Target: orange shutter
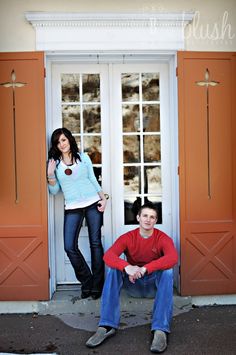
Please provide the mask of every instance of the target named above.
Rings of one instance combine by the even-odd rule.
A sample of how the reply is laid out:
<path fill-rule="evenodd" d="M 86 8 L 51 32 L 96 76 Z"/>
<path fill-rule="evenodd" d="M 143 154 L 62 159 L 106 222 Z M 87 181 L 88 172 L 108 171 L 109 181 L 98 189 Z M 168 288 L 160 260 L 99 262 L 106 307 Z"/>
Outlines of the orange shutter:
<path fill-rule="evenodd" d="M 44 54 L 40 52 L 26 52 L 22 53 L 0 53 L 0 104 L 1 108 L 0 119 L 1 130 L 0 149 L 0 159 L 1 163 L 0 172 L 0 300 L 45 300 L 49 298 L 48 244 L 47 225 L 47 196 L 45 164 L 46 155 L 44 81 Z"/>
<path fill-rule="evenodd" d="M 235 53 L 220 53 L 178 52 L 178 86 L 179 108 L 179 140 L 180 190 L 180 222 L 181 244 L 181 295 L 203 295 L 236 293 L 236 137 L 236 113 L 235 109 L 236 95 L 235 83 L 236 79 Z"/>

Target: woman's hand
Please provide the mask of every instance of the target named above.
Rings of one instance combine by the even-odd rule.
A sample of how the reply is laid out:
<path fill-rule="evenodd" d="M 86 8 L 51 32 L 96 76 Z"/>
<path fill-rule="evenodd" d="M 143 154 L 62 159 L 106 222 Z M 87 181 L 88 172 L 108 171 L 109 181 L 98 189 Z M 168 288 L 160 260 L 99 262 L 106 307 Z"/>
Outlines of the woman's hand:
<path fill-rule="evenodd" d="M 104 212 L 106 205 L 106 199 L 103 199 L 99 201 L 97 205 L 97 208 L 99 212 Z"/>
<path fill-rule="evenodd" d="M 107 200 L 106 195 L 101 191 L 98 193 L 101 199 L 98 203 L 97 206 L 98 211 L 100 212 L 104 212 L 106 206 Z"/>
<path fill-rule="evenodd" d="M 48 177 L 53 176 L 55 175 L 56 163 L 57 162 L 53 159 L 50 159 L 48 162 L 47 175 Z"/>

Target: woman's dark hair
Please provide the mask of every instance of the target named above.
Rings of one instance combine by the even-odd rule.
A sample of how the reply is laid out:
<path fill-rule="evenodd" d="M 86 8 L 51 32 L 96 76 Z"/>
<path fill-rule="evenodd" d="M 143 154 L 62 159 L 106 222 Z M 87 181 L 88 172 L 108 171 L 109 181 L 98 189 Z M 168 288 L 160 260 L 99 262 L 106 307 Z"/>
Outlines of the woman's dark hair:
<path fill-rule="evenodd" d="M 75 139 L 72 134 L 68 129 L 63 127 L 64 128 L 59 128 L 55 130 L 52 134 L 51 139 L 51 146 L 48 153 L 48 159 L 52 159 L 52 158 L 57 161 L 60 160 L 62 154 L 60 150 L 59 150 L 57 146 L 61 135 L 64 134 L 65 136 L 69 141 L 70 147 L 71 157 L 72 161 L 74 157 L 75 161 L 78 159 L 81 160 L 79 153 L 78 147 Z"/>

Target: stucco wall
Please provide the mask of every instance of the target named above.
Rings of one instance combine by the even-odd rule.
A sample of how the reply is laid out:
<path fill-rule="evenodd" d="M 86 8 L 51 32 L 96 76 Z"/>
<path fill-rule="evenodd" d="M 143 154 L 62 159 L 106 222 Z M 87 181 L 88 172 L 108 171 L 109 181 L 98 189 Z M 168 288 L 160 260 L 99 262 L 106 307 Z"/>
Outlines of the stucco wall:
<path fill-rule="evenodd" d="M 80 12 L 143 12 L 152 14 L 154 12 L 182 12 L 191 10 L 196 12 L 193 23 L 189 25 L 185 32 L 185 49 L 190 50 L 215 51 L 236 51 L 236 0 L 207 0 L 203 1 L 195 0 L 169 0 L 168 2 L 164 0 L 157 1 L 133 0 L 120 0 L 116 2 L 109 0 L 90 0 L 86 1 L 72 0 L 43 0 L 39 1 L 35 0 L 0 0 L 0 51 L 28 51 L 35 50 L 35 33 L 33 27 L 29 24 L 25 18 L 24 13 L 28 11 Z"/>

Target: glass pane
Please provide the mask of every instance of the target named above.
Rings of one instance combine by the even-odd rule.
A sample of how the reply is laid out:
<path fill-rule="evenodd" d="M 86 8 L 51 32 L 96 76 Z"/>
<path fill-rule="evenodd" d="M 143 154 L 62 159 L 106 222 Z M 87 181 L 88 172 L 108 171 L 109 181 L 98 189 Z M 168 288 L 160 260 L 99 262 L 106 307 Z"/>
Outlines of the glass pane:
<path fill-rule="evenodd" d="M 62 101 L 65 102 L 78 102 L 80 99 L 80 94 L 79 96 L 80 91 L 79 89 L 79 85 L 80 79 L 79 81 L 80 75 L 78 74 L 61 74 L 61 87 Z"/>
<path fill-rule="evenodd" d="M 162 201 L 161 197 L 145 197 L 144 199 L 144 203 L 152 202 L 156 208 L 158 213 L 158 217 L 157 224 L 162 224 Z"/>
<path fill-rule="evenodd" d="M 124 213 L 125 225 L 136 224 L 138 224 L 137 218 L 136 218 L 138 211 L 141 206 L 141 197 L 136 197 L 138 198 L 132 197 L 126 197 L 124 201 Z"/>
<path fill-rule="evenodd" d="M 151 194 L 153 194 L 162 193 L 161 176 L 161 167 L 159 166 L 151 166 L 149 167 L 144 167 L 144 193 Z"/>
<path fill-rule="evenodd" d="M 63 105 L 62 108 L 62 121 L 63 127 L 65 127 L 71 131 L 73 133 L 79 133 L 80 131 L 80 106 L 76 105 Z"/>
<path fill-rule="evenodd" d="M 130 74 L 126 73 L 122 74 L 121 73 L 122 92 L 122 101 L 138 101 L 139 99 L 139 74 L 135 74 L 131 73 Z"/>
<path fill-rule="evenodd" d="M 147 135 L 145 136 L 144 137 L 144 161 L 147 162 L 159 162 L 161 159 L 160 140 L 160 136 L 156 135 Z"/>
<path fill-rule="evenodd" d="M 94 173 L 96 177 L 98 182 L 99 182 L 100 186 L 102 183 L 102 168 L 100 167 L 94 166 L 93 169 L 94 169 Z M 90 159 L 92 160 L 92 158 L 90 155 Z"/>
<path fill-rule="evenodd" d="M 135 132 L 140 131 L 140 124 L 139 105 L 127 104 L 122 106 L 123 126 L 123 132 Z"/>
<path fill-rule="evenodd" d="M 99 136 L 84 136 L 84 151 L 88 153 L 93 164 L 101 164 L 101 137 Z"/>
<path fill-rule="evenodd" d="M 124 192 L 127 194 L 137 194 L 141 193 L 141 186 L 140 171 L 140 167 L 131 166 L 129 167 L 124 167 Z"/>
<path fill-rule="evenodd" d="M 124 163 L 129 163 L 140 162 L 140 136 L 137 135 L 133 136 L 129 136 L 123 136 L 123 159 Z"/>
<path fill-rule="evenodd" d="M 80 136 L 76 136 L 73 138 L 75 138 L 79 151 L 81 151 L 81 140 Z"/>
<path fill-rule="evenodd" d="M 98 74 L 83 74 L 82 78 L 82 82 L 83 88 L 82 87 L 83 97 L 83 101 L 85 102 L 96 101 L 100 101 L 100 75 Z"/>
<path fill-rule="evenodd" d="M 143 73 L 142 76 L 142 92 L 143 96 L 142 100 L 145 101 L 154 101 L 159 100 L 159 73 Z"/>
<path fill-rule="evenodd" d="M 146 132 L 159 132 L 160 130 L 160 108 L 159 104 L 155 104 L 157 105 L 143 105 L 143 131 Z"/>
<path fill-rule="evenodd" d="M 122 73 L 121 78 L 122 101 L 123 161 L 124 165 L 137 165 L 135 166 L 123 166 L 124 192 L 124 212 L 125 224 L 137 224 L 136 217 L 139 208 L 143 202 L 151 201 L 155 204 L 159 214 L 159 219 L 158 223 L 162 223 L 162 187 L 161 166 L 153 165 L 146 163 L 161 163 L 161 146 L 160 123 L 160 96 L 159 73 Z"/>
<path fill-rule="evenodd" d="M 95 133 L 100 133 L 101 131 L 101 126 L 100 105 L 85 105 L 83 108 L 83 112 L 84 128 L 84 132 Z"/>

